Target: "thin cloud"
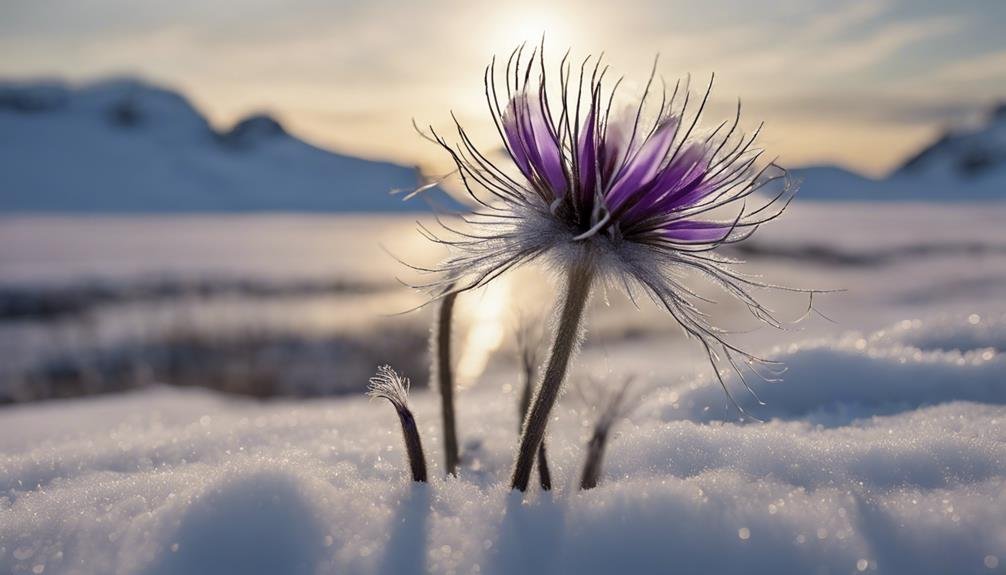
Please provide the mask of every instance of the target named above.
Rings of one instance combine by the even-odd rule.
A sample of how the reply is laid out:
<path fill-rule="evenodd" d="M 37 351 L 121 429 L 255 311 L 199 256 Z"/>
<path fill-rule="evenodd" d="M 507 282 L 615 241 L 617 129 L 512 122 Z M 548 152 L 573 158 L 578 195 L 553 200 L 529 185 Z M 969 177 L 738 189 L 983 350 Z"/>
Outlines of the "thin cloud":
<path fill-rule="evenodd" d="M 957 17 L 935 17 L 928 19 L 904 22 L 897 22 L 883 27 L 864 39 L 845 41 L 826 50 L 829 57 L 827 65 L 835 71 L 847 72 L 862 69 L 882 63 L 900 50 L 931 38 L 949 35 L 963 29 L 964 21 Z"/>
<path fill-rule="evenodd" d="M 1006 82 L 1006 49 L 987 53 L 963 60 L 951 62 L 936 71 L 934 78 L 938 81 L 981 81 L 997 79 Z"/>
<path fill-rule="evenodd" d="M 891 9 L 891 2 L 887 0 L 862 0 L 837 6 L 830 12 L 826 12 L 816 16 L 807 26 L 802 28 L 800 35 L 805 39 L 812 38 L 820 40 L 831 39 L 842 35 L 866 23 L 873 21 Z"/>

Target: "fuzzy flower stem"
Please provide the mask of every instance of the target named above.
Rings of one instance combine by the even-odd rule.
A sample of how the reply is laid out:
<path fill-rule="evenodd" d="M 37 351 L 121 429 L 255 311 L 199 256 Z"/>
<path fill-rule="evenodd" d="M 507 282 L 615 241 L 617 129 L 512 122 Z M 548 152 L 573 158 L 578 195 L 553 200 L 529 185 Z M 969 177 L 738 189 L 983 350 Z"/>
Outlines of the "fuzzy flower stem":
<path fill-rule="evenodd" d="M 523 422 L 529 409 L 532 395 L 535 370 L 532 364 L 525 365 L 524 384 L 520 401 L 520 416 L 521 422 Z M 537 455 L 537 466 L 540 485 L 543 490 L 548 491 L 552 488 L 550 469 L 548 465 L 546 450 L 546 441 L 543 439 L 539 447 Z"/>
<path fill-rule="evenodd" d="M 396 409 L 400 420 L 412 475 L 413 481 L 427 483 L 427 472 L 425 458 L 416 421 L 410 409 Z"/>
<path fill-rule="evenodd" d="M 438 314 L 435 337 L 435 347 L 436 375 L 440 390 L 443 425 L 444 441 L 445 469 L 448 474 L 456 476 L 459 462 L 459 453 L 454 403 L 454 385 L 451 361 L 451 329 L 454 305 L 457 296 L 457 292 L 448 292 L 442 299 Z"/>
<path fill-rule="evenodd" d="M 566 293 L 556 330 L 554 342 L 542 382 L 539 387 L 525 422 L 517 458 L 511 480 L 511 488 L 524 492 L 527 488 L 535 457 L 543 440 L 550 413 L 557 399 L 571 358 L 577 343 L 582 316 L 589 296 L 595 271 L 592 259 L 588 252 L 584 257 L 569 266 L 566 287 Z"/>
<path fill-rule="evenodd" d="M 588 451 L 582 472 L 580 484 L 580 489 L 585 490 L 595 488 L 599 481 L 604 454 L 608 435 L 608 427 L 599 425 L 594 430 L 593 434 L 588 444 Z"/>
<path fill-rule="evenodd" d="M 631 383 L 631 378 L 625 381 L 619 390 L 606 396 L 600 403 L 605 403 L 601 415 L 595 424 L 591 438 L 587 446 L 587 454 L 581 474 L 580 489 L 585 490 L 595 488 L 599 481 L 607 443 L 612 427 L 621 419 L 627 416 L 636 400 L 630 399 L 628 394 Z M 595 399 L 594 403 L 599 403 Z"/>
<path fill-rule="evenodd" d="M 367 395 L 373 398 L 382 398 L 388 400 L 395 409 L 400 421 L 413 481 L 427 483 L 427 471 L 425 457 L 416 420 L 408 404 L 409 380 L 396 372 L 389 366 L 385 365 L 378 368 L 378 373 L 370 379 Z"/>
<path fill-rule="evenodd" d="M 550 491 L 552 487 L 551 475 L 547 460 L 546 449 L 546 443 L 543 438 L 537 454 L 537 467 L 539 471 L 539 477 L 541 488 L 545 491 Z"/>

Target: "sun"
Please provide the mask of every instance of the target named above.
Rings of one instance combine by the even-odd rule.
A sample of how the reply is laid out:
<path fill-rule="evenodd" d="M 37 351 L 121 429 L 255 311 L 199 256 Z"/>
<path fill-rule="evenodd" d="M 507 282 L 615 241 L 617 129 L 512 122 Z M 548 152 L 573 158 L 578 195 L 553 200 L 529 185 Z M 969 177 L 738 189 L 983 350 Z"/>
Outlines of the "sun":
<path fill-rule="evenodd" d="M 496 21 L 498 25 L 494 27 L 494 33 L 489 35 L 489 49 L 494 54 L 507 53 L 521 43 L 537 44 L 544 38 L 547 46 L 568 46 L 570 40 L 568 27 L 564 18 L 558 13 L 546 8 L 536 7 L 524 9 L 512 5 L 506 7 L 505 12 L 500 15 Z"/>

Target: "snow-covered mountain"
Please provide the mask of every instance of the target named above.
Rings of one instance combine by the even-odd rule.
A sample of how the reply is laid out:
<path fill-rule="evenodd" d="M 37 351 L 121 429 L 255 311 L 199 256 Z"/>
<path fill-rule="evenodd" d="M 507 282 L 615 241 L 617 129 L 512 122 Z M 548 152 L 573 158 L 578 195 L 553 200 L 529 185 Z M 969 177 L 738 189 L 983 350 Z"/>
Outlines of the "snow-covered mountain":
<path fill-rule="evenodd" d="M 52 82 L 0 82 L 0 212 L 38 212 L 143 213 L 255 211 L 368 212 L 426 210 L 428 205 L 420 199 L 404 202 L 389 191 L 414 188 L 421 182 L 416 168 L 340 155 L 308 144 L 288 133 L 278 121 L 266 115 L 252 115 L 225 131 L 218 131 L 181 94 L 131 78 L 119 78 L 78 86 Z M 1006 199 L 1006 104 L 1001 104 L 981 127 L 949 132 L 911 157 L 888 177 L 875 180 L 837 166 L 810 166 L 791 171 L 801 182 L 801 200 L 912 201 L 965 201 Z M 436 205 L 459 207 L 445 193 L 434 189 L 424 195 Z"/>
<path fill-rule="evenodd" d="M 994 109 L 983 124 L 971 129 L 950 131 L 906 160 L 904 164 L 884 179 L 872 179 L 836 166 L 814 166 L 792 170 L 793 175 L 802 180 L 800 198 L 806 200 L 924 201 L 961 201 L 1006 200 L 1006 102 Z"/>
<path fill-rule="evenodd" d="M 951 174 L 964 179 L 979 179 L 1006 170 L 1006 103 L 1002 103 L 992 111 L 987 122 L 978 129 L 959 132 L 948 131 L 935 142 L 910 158 L 898 169 L 897 174 L 908 177 L 930 176 L 934 175 Z"/>
<path fill-rule="evenodd" d="M 277 120 L 265 115 L 250 116 L 226 131 L 218 131 L 180 94 L 133 79 L 108 80 L 77 87 L 57 82 L 0 83 L 0 212 L 112 212 L 333 211 L 368 212 L 426 210 L 428 205 L 419 198 L 408 202 L 389 194 L 390 190 L 414 188 L 422 182 L 415 168 L 345 156 L 314 147 L 289 134 Z M 429 196 L 435 204 L 456 205 L 439 189 Z"/>

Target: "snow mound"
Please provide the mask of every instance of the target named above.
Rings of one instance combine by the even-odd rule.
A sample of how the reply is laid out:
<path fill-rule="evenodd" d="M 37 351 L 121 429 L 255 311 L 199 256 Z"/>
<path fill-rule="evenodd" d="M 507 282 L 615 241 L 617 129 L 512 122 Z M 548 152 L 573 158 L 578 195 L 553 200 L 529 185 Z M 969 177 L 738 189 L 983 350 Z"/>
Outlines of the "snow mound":
<path fill-rule="evenodd" d="M 314 504 L 296 479 L 285 473 L 262 471 L 240 475 L 212 488 L 189 506 L 172 535 L 171 554 L 144 572 L 148 575 L 187 573 L 234 573 L 271 575 L 276 573 L 311 575 L 322 556 L 324 533 L 313 508 Z"/>
<path fill-rule="evenodd" d="M 737 374 L 729 374 L 725 384 L 751 415 L 761 418 L 800 419 L 823 425 L 842 425 L 857 419 L 912 410 L 924 406 L 955 401 L 968 401 L 1000 405 L 1006 404 L 1006 323 L 1003 317 L 985 318 L 973 313 L 965 317 L 902 321 L 893 327 L 868 335 L 849 333 L 836 341 L 818 340 L 776 349 L 771 358 L 785 365 L 780 382 L 765 382 L 745 370 L 744 377 L 755 393 L 749 395 Z M 738 412 L 726 399 L 721 387 L 712 377 L 660 392 L 648 403 L 667 421 L 683 419 L 700 422 L 737 420 Z M 757 405 L 757 397 L 765 404 Z"/>
<path fill-rule="evenodd" d="M 1006 560 L 1006 424 L 1002 356 L 1004 319 L 966 316 L 904 322 L 873 334 L 801 343 L 773 354 L 791 365 L 783 383 L 758 386 L 769 405 L 750 408 L 769 423 L 739 422 L 725 410 L 717 419 L 705 407 L 724 403 L 711 380 L 651 392 L 628 421 L 616 428 L 600 487 L 587 493 L 573 490 L 591 418 L 566 400 L 548 431 L 556 491 L 549 495 L 533 491 L 525 501 L 507 491 L 505 481 L 515 443 L 515 397 L 500 390 L 513 377 L 503 373 L 459 394 L 459 425 L 467 450 L 459 479 L 441 479 L 437 395 L 420 391 L 412 399 L 431 465 L 431 485 L 409 485 L 395 415 L 386 404 L 359 399 L 264 403 L 227 400 L 203 391 L 157 389 L 106 398 L 14 407 L 0 415 L 0 572 L 97 574 L 306 573 L 591 573 L 632 572 L 719 573 L 994 573 Z"/>

